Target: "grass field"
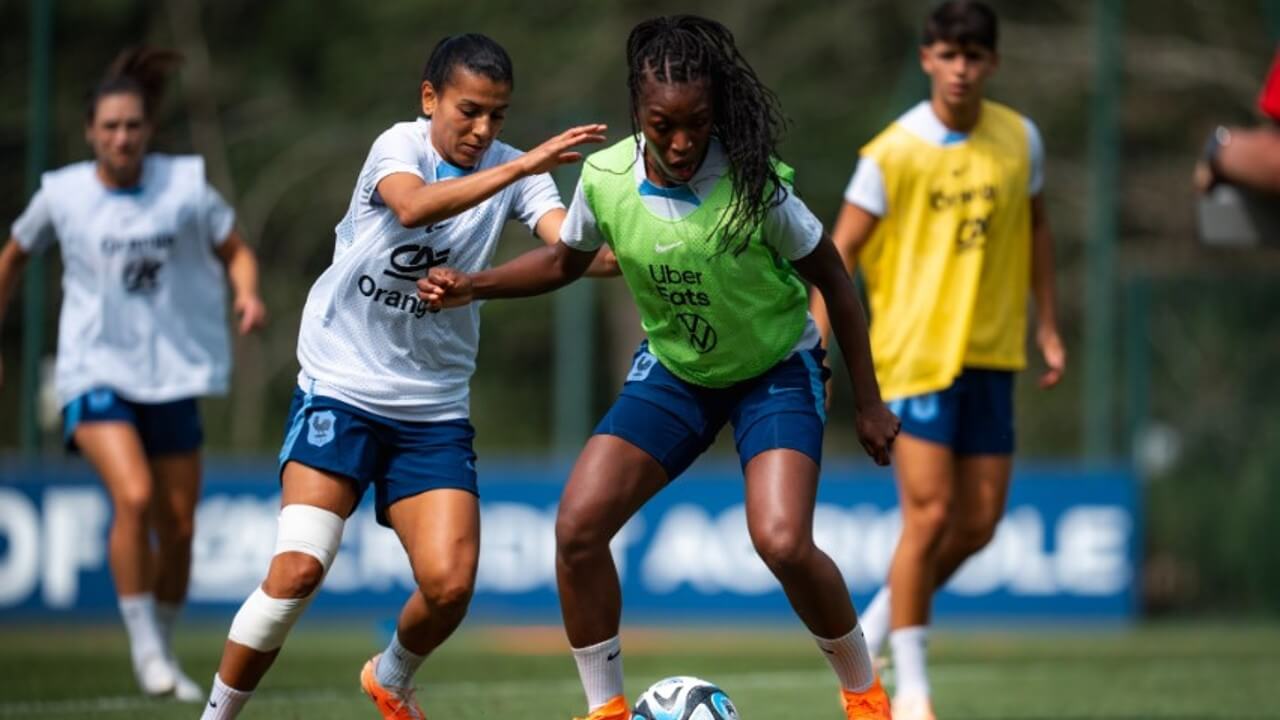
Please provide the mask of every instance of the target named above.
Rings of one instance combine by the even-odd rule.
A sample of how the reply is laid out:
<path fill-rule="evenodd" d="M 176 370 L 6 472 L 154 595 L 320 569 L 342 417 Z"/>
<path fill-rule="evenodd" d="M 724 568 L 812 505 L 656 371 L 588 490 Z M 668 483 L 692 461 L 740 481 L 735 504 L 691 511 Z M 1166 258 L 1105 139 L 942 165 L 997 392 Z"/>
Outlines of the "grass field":
<path fill-rule="evenodd" d="M 942 720 L 1013 719 L 1280 718 L 1280 626 L 1197 626 L 1185 624 L 1116 631 L 940 633 L 932 645 L 935 698 Z M 672 674 L 697 674 L 720 684 L 736 702 L 745 720 L 840 720 L 832 674 L 800 629 L 711 631 L 636 629 L 624 633 L 629 694 L 633 697 L 653 680 Z M 137 697 L 127 664 L 123 631 L 113 627 L 32 628 L 0 624 L 0 718 L 197 718 L 200 707 Z M 464 631 L 428 661 L 419 675 L 421 699 L 432 720 L 499 718 L 565 720 L 583 709 L 581 692 L 558 628 L 481 628 Z M 372 622 L 336 626 L 304 622 L 241 717 L 326 719 L 377 717 L 357 688 L 356 675 L 365 658 L 381 646 Z M 178 650 L 192 676 L 206 684 L 217 663 L 224 629 L 209 627 L 183 633 Z"/>

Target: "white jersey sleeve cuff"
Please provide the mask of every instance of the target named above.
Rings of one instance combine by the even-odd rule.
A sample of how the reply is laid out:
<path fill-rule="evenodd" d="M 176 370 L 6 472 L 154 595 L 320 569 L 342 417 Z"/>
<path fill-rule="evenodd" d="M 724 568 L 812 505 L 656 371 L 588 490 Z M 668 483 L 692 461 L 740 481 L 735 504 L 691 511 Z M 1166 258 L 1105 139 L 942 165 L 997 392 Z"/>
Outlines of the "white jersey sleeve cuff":
<path fill-rule="evenodd" d="M 788 191 L 787 196 L 781 204 L 774 207 L 766 218 L 764 229 L 764 240 L 784 258 L 790 261 L 805 257 L 812 253 L 822 239 L 823 227 L 821 223 L 794 191 Z"/>
<path fill-rule="evenodd" d="M 1031 119 L 1024 116 L 1023 118 L 1027 131 L 1030 171 L 1029 176 L 1028 193 L 1032 198 L 1042 193 L 1045 182 L 1043 139 L 1036 125 Z"/>
<path fill-rule="evenodd" d="M 560 240 L 569 247 L 584 252 L 591 252 L 599 249 L 604 243 L 604 239 L 599 230 L 596 220 L 583 191 L 581 181 L 579 181 L 560 233 Z"/>
<path fill-rule="evenodd" d="M 856 206 L 877 217 L 883 217 L 887 211 L 887 198 L 882 171 L 874 159 L 867 156 L 860 156 L 856 169 L 846 189 L 844 196 L 845 201 Z"/>
<path fill-rule="evenodd" d="M 27 207 L 11 226 L 11 234 L 22 249 L 28 253 L 41 252 L 56 240 L 53 223 L 44 190 L 38 189 L 31 199 Z"/>

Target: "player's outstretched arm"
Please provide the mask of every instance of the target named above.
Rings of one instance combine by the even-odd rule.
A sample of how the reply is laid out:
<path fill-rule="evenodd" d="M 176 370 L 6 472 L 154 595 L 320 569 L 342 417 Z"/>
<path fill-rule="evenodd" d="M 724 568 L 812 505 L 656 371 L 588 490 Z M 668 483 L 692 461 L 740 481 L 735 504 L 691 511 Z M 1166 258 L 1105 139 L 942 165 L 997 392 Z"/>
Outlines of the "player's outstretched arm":
<path fill-rule="evenodd" d="M 434 309 L 456 307 L 467 304 L 473 300 L 526 297 L 550 292 L 581 277 L 591 265 L 598 251 L 576 251 L 560 241 L 525 253 L 497 267 L 471 274 L 464 273 L 451 268 L 432 268 L 426 277 L 417 281 L 418 297 Z"/>
<path fill-rule="evenodd" d="M 844 202 L 832 234 L 832 242 L 840 257 L 841 263 L 848 275 L 852 276 L 856 266 L 858 254 L 875 229 L 879 219 L 859 206 Z M 816 287 L 810 298 L 810 309 L 824 346 L 827 345 L 832 326 L 827 306 L 822 295 Z"/>
<path fill-rule="evenodd" d="M 561 229 L 567 213 L 564 209 L 557 209 L 546 213 L 539 221 L 534 233 L 548 246 L 553 246 L 559 242 Z M 619 275 L 620 271 L 616 257 L 610 248 L 604 247 L 597 253 L 584 274 L 589 277 L 613 277 Z"/>
<path fill-rule="evenodd" d="M 14 291 L 19 283 L 25 266 L 30 256 L 12 236 L 0 252 L 0 327 L 2 327 L 6 311 Z M 0 387 L 3 387 L 3 364 L 0 358 Z"/>
<path fill-rule="evenodd" d="M 559 166 L 581 160 L 583 154 L 573 149 L 584 144 L 603 143 L 606 126 L 602 124 L 589 124 L 572 128 L 550 139 L 528 152 L 504 164 L 461 177 L 433 183 L 425 183 L 421 178 L 409 173 L 395 173 L 381 180 L 377 187 L 380 197 L 395 214 L 401 225 L 407 228 L 425 226 L 454 216 L 478 204 L 507 186 L 525 177 L 547 172 Z"/>
<path fill-rule="evenodd" d="M 830 314 L 832 328 L 840 347 L 855 394 L 856 425 L 860 443 L 878 465 L 889 465 L 891 448 L 900 426 L 898 419 L 883 403 L 873 365 L 865 315 L 851 280 L 831 239 L 824 237 L 811 254 L 793 262 L 794 267 L 821 295 Z"/>

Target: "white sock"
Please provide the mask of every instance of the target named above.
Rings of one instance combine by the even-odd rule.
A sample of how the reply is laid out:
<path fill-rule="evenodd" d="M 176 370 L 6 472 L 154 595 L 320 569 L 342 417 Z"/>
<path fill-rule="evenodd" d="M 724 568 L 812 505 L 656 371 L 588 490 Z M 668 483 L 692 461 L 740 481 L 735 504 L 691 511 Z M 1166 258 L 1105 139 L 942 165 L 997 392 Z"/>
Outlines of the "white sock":
<path fill-rule="evenodd" d="M 380 655 L 375 669 L 375 677 L 381 686 L 391 688 L 407 688 L 412 686 L 412 678 L 425 659 L 427 655 L 419 655 L 403 647 L 398 641 L 398 632 L 394 634 L 388 646 Z"/>
<path fill-rule="evenodd" d="M 883 646 L 890 630 L 890 590 L 887 584 L 876 593 L 863 613 L 859 613 L 859 624 L 863 629 L 869 653 L 874 657 L 882 652 Z"/>
<path fill-rule="evenodd" d="M 899 698 L 920 697 L 929 697 L 930 691 L 926 668 L 927 626 L 913 626 L 893 630 L 888 637 L 893 653 L 896 678 L 895 696 Z"/>
<path fill-rule="evenodd" d="M 574 648 L 572 651 L 587 698 L 589 712 L 602 706 L 615 697 L 623 694 L 623 675 L 620 642 L 618 635 L 605 641 L 585 648 Z"/>
<path fill-rule="evenodd" d="M 842 688 L 855 692 L 865 692 L 874 682 L 875 676 L 870 657 L 861 627 L 856 625 L 851 631 L 842 637 L 834 639 L 826 639 L 814 636 L 817 643 L 840 680 Z"/>
<path fill-rule="evenodd" d="M 201 720 L 231 720 L 237 716 L 244 705 L 252 695 L 252 691 L 245 691 L 237 690 L 226 685 L 216 673 L 208 700 L 205 705 Z"/>
<path fill-rule="evenodd" d="M 118 604 L 130 642 L 131 655 L 136 665 L 144 659 L 154 656 L 164 657 L 164 646 L 161 633 L 157 621 L 153 595 L 149 593 L 118 597 Z"/>
<path fill-rule="evenodd" d="M 173 636 L 174 628 L 182 610 L 182 605 L 163 602 L 155 602 L 155 615 L 162 643 L 168 657 L 173 657 Z"/>

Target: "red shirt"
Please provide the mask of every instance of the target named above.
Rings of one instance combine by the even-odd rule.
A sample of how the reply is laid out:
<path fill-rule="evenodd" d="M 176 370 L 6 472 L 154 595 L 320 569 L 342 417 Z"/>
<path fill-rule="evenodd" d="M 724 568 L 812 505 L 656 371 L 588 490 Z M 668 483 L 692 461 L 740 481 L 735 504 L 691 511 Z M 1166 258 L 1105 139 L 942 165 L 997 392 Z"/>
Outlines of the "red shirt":
<path fill-rule="evenodd" d="M 1271 66 L 1258 99 L 1258 106 L 1261 113 L 1276 122 L 1280 122 L 1280 49 L 1278 49 Z"/>

